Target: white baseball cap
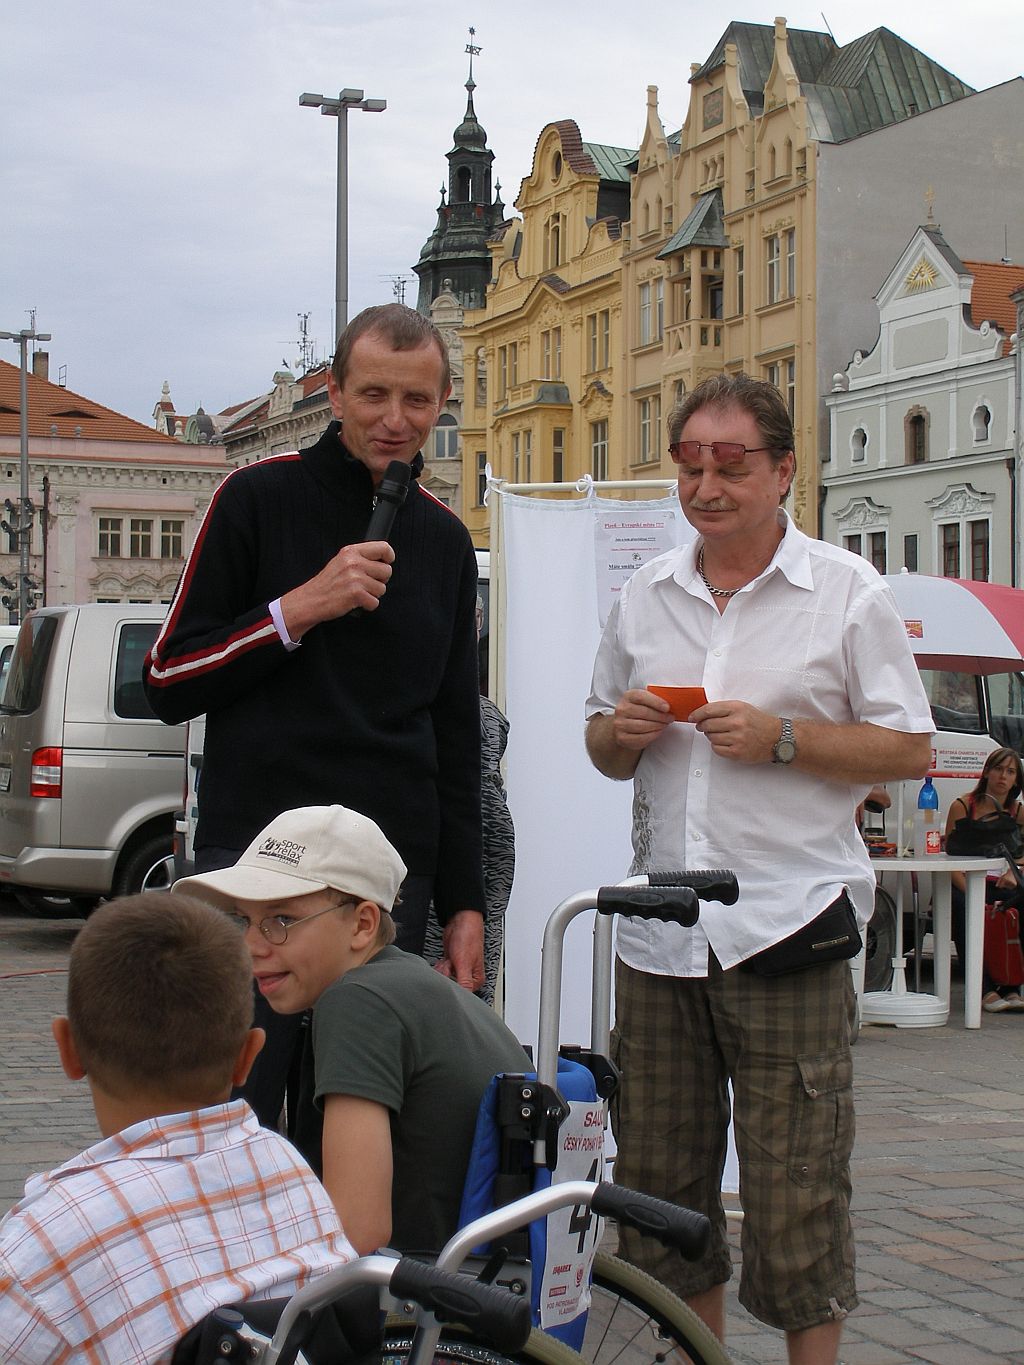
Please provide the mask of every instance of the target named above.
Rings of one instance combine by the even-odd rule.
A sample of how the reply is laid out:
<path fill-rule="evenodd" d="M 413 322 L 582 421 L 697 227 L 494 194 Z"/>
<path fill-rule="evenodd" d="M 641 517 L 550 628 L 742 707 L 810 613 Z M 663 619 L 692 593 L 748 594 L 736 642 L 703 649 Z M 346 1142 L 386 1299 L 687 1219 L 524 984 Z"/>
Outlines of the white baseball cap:
<path fill-rule="evenodd" d="M 217 903 L 284 899 L 333 888 L 373 902 L 386 912 L 392 909 L 408 869 L 373 820 L 341 805 L 298 808 L 281 814 L 258 834 L 234 866 L 181 879 L 171 889 L 194 894 Z"/>

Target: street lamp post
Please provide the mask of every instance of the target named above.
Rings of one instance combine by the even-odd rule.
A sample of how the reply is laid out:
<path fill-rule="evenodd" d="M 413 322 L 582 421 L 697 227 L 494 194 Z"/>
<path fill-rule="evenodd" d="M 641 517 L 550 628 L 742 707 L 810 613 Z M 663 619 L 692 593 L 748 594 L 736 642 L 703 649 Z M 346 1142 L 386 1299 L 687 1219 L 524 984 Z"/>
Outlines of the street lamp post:
<path fill-rule="evenodd" d="M 32 521 L 32 507 L 29 496 L 28 406 L 27 397 L 28 347 L 29 341 L 50 341 L 51 334 L 37 333 L 33 327 L 15 332 L 0 331 L 0 338 L 17 342 L 20 347 L 20 502 L 17 528 L 19 545 L 18 622 L 24 621 L 29 609 L 29 567 Z"/>
<path fill-rule="evenodd" d="M 347 111 L 354 108 L 376 113 L 386 110 L 386 100 L 365 98 L 362 89 L 344 88 L 336 99 L 307 91 L 299 96 L 299 106 L 319 108 L 323 115 L 336 117 L 338 121 L 337 154 L 337 195 L 335 339 L 340 333 L 348 321 L 348 229 L 347 212 L 348 190 L 347 127 Z"/>

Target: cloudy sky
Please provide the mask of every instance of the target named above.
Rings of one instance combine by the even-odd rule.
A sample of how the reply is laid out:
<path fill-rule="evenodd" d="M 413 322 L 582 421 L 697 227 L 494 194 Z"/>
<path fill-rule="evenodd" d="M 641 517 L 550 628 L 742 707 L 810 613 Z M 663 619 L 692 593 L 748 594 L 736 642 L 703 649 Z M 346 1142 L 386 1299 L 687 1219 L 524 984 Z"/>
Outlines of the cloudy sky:
<path fill-rule="evenodd" d="M 64 365 L 68 387 L 147 423 L 166 378 L 178 410 L 217 410 L 269 389 L 274 370 L 297 357 L 298 314 L 306 312 L 320 357 L 331 352 L 333 322 L 336 122 L 298 105 L 298 93 L 358 86 L 389 103 L 385 114 L 350 114 L 350 312 L 392 298 L 392 277 L 408 277 L 407 302 L 415 303 L 414 261 L 433 224 L 453 132 L 465 108 L 467 26 L 477 29 L 475 109 L 488 135 L 505 204 L 511 207 L 544 124 L 575 117 L 585 140 L 636 147 L 643 124 L 646 86 L 657 84 L 665 130 L 677 129 L 686 114 L 690 62 L 706 59 L 730 18 L 771 24 L 776 10 L 763 3 L 694 4 L 692 0 L 591 0 L 585 7 L 524 0 L 515 5 L 333 0 L 73 0 L 28 4 L 5 0 L 0 55 L 0 330 L 19 330 L 36 308 L 38 330 L 50 332 L 51 377 Z M 884 23 L 977 89 L 1024 73 L 1024 7 L 1019 0 L 934 1 L 928 7 L 902 0 L 828 8 L 829 0 L 780 5 L 791 27 L 823 29 L 822 12 L 841 44 Z M 0 357 L 16 362 L 17 347 L 5 342 Z"/>

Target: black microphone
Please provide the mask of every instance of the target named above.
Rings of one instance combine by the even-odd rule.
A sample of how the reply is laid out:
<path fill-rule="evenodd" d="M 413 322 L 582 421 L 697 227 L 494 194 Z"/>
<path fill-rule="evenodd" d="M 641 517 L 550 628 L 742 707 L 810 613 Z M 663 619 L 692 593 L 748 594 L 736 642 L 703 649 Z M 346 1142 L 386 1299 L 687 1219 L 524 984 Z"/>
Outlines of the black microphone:
<path fill-rule="evenodd" d="M 389 464 L 376 490 L 374 505 L 364 538 L 364 543 L 387 540 L 398 510 L 406 499 L 412 471 L 409 463 L 399 460 L 393 460 Z M 365 609 L 356 606 L 347 614 L 354 619 L 365 614 Z"/>

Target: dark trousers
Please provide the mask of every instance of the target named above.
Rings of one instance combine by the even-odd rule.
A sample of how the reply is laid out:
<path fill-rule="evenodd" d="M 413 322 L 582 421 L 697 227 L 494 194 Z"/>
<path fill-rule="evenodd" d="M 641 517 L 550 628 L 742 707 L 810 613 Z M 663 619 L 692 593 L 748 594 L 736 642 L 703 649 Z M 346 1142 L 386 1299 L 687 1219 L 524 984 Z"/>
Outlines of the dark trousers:
<path fill-rule="evenodd" d="M 245 1083 L 235 1091 L 233 1097 L 247 1100 L 263 1126 L 279 1130 L 287 1093 L 289 1100 L 286 1131 L 292 1137 L 296 1126 L 303 1031 L 309 1024 L 309 1011 L 294 1015 L 277 1014 L 254 987 L 254 1026 L 265 1030 L 266 1039 Z M 433 891 L 433 876 L 409 875 L 401 888 L 401 903 L 394 911 L 397 932 L 396 945 L 406 951 L 421 955 L 426 932 L 427 918 Z M 244 850 L 204 845 L 195 851 L 196 873 L 204 873 L 233 865 Z"/>

